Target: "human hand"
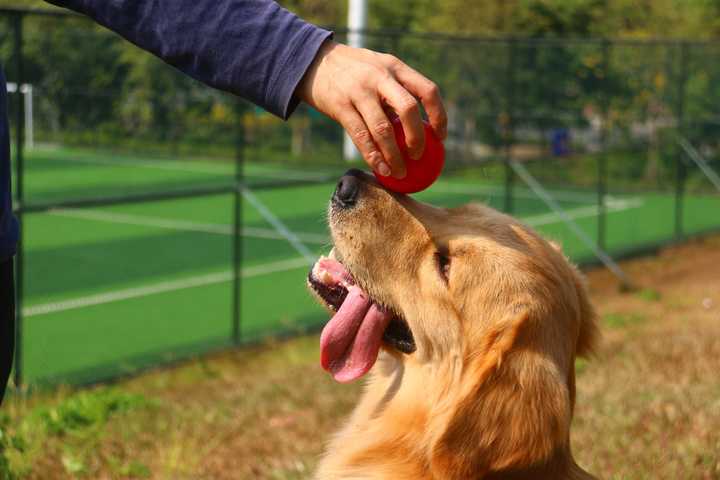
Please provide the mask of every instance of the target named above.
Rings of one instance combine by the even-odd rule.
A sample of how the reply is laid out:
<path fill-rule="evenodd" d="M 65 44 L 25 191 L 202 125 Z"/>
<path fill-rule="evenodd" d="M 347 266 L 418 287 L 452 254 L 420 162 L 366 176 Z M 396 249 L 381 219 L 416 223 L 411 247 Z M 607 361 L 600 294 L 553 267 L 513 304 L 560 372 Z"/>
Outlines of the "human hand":
<path fill-rule="evenodd" d="M 429 122 L 438 138 L 444 140 L 447 134 L 447 117 L 437 85 L 393 56 L 364 49 L 354 48 L 326 40 L 296 90 L 296 94 L 304 101 L 340 123 L 347 132 L 369 166 L 382 175 L 402 178 L 407 174 L 403 158 L 396 143 L 393 128 L 387 112 L 392 112 L 399 117 L 404 130 L 409 156 L 414 159 L 419 159 L 424 150 L 425 139 L 418 100 L 422 103 L 427 113 Z"/>

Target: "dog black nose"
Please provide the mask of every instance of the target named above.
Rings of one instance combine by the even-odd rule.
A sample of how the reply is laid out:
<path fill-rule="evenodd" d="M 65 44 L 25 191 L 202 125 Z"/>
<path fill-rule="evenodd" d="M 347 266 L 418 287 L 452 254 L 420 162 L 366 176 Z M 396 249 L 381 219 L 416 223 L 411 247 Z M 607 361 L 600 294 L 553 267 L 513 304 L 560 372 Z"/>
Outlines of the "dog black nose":
<path fill-rule="evenodd" d="M 332 198 L 334 203 L 344 208 L 348 208 L 354 205 L 356 202 L 360 191 L 362 171 L 355 169 L 349 169 L 340 179 Z"/>

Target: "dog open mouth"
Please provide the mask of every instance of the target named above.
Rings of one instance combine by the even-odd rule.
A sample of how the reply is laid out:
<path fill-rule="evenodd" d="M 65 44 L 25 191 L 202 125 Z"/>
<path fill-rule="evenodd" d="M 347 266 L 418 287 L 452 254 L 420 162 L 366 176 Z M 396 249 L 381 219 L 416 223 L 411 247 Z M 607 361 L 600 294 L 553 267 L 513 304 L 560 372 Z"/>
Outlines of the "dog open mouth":
<path fill-rule="evenodd" d="M 321 366 L 340 382 L 350 382 L 361 377 L 371 369 L 376 360 L 383 342 L 388 346 L 406 354 L 413 353 L 416 348 L 413 336 L 406 322 L 397 315 L 379 305 L 358 285 L 353 277 L 341 262 L 331 258 L 321 257 L 315 264 L 308 275 L 308 283 L 311 288 L 335 314 L 325 326 L 321 335 Z"/>

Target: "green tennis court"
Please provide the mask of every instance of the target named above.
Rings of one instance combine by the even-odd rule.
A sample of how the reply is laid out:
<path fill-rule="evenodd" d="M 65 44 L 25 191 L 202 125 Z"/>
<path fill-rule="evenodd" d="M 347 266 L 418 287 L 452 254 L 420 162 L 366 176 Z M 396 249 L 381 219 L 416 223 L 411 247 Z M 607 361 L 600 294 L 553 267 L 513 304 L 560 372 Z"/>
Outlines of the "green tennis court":
<path fill-rule="evenodd" d="M 91 381 L 195 353 L 232 344 L 232 260 L 234 195 L 220 194 L 214 196 L 97 208 L 58 209 L 24 216 L 25 251 L 23 356 L 24 378 L 31 383 L 60 380 L 74 382 Z M 242 246 L 241 340 L 249 343 L 270 335 L 317 327 L 325 321 L 325 314 L 306 294 L 304 280 L 309 264 L 308 256 L 326 252 L 329 244 L 323 215 L 335 181 L 271 189 L 252 189 L 253 182 L 268 180 L 315 180 L 340 176 L 346 166 L 322 169 L 292 169 L 248 162 L 244 169 L 250 188 L 243 203 Z M 26 151 L 24 194 L 27 203 L 76 199 L 223 184 L 233 181 L 233 165 L 210 160 L 179 161 L 57 148 Z M 607 249 L 615 252 L 672 238 L 675 226 L 673 192 L 626 194 L 614 192 L 607 197 Z M 514 214 L 562 244 L 567 254 L 577 261 L 591 260 L 592 252 L 528 189 L 518 183 L 514 190 Z M 476 200 L 501 209 L 504 193 L 499 178 L 470 179 L 456 176 L 442 180 L 417 198 L 440 206 L 455 206 Z M 597 198 L 594 192 L 554 187 L 551 192 L 565 210 L 593 239 L 597 231 Z M 684 229 L 688 234 L 718 227 L 720 195 L 685 195 Z M 285 226 L 302 245 L 292 244 L 279 225 Z"/>

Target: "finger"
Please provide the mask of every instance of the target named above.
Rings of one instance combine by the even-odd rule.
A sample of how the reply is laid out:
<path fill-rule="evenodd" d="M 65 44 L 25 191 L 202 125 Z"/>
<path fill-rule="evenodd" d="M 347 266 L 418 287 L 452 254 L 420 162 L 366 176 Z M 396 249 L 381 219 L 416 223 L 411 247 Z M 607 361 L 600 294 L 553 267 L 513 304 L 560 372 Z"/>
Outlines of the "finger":
<path fill-rule="evenodd" d="M 441 140 L 446 138 L 447 134 L 447 116 L 443 102 L 437 85 L 410 67 L 400 62 L 395 69 L 395 73 L 398 80 L 407 90 L 421 101 L 428 115 L 429 121 L 435 133 Z"/>
<path fill-rule="evenodd" d="M 368 128 L 363 119 L 357 110 L 351 106 L 347 106 L 343 111 L 338 120 L 346 131 L 364 159 L 371 168 L 384 176 L 389 176 L 391 173 L 391 169 L 384 161 L 383 156 L 378 149 Z"/>
<path fill-rule="evenodd" d="M 379 98 L 375 96 L 368 96 L 355 103 L 355 107 L 362 117 L 364 122 L 369 128 L 370 132 L 375 143 L 381 152 L 386 164 L 388 164 L 392 172 L 393 177 L 400 179 L 405 177 L 406 173 L 406 168 L 399 148 L 395 139 L 393 126 L 382 107 Z"/>
<path fill-rule="evenodd" d="M 401 85 L 393 79 L 389 79 L 379 85 L 379 92 L 384 98 L 386 103 L 396 112 L 400 119 L 403 129 L 405 137 L 405 142 L 408 148 L 408 152 L 411 158 L 416 159 L 420 158 L 424 150 L 425 135 L 419 107 L 416 99 Z"/>

